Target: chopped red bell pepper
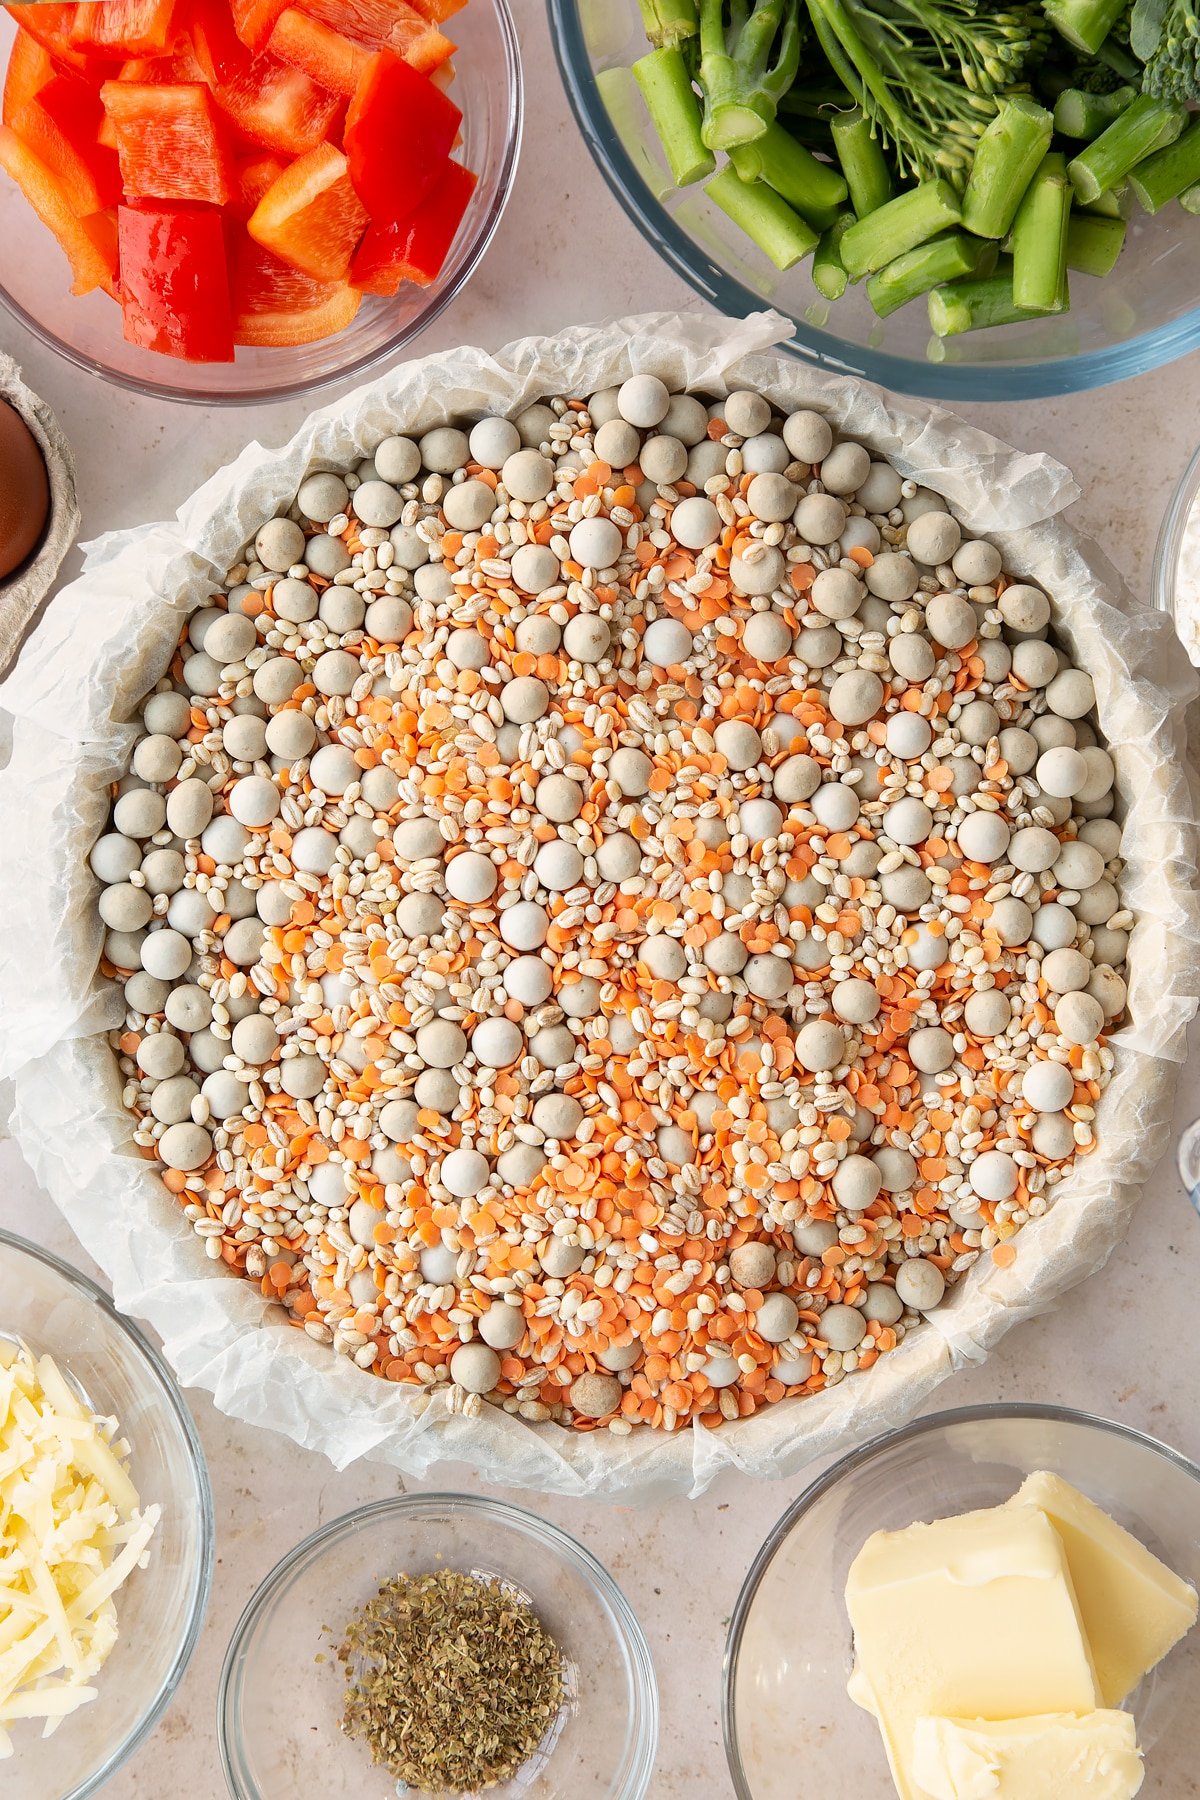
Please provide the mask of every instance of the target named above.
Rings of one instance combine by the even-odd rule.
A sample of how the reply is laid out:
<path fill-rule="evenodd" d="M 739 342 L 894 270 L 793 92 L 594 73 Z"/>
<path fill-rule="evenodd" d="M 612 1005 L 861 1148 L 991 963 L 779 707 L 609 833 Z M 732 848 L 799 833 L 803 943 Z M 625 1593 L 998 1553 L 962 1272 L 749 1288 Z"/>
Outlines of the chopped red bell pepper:
<path fill-rule="evenodd" d="M 0 164 L 18 185 L 40 219 L 57 238 L 70 263 L 73 275 L 72 292 L 80 296 L 99 286 L 114 294 L 117 286 L 118 248 L 115 221 L 110 212 L 98 212 L 82 219 L 75 213 L 63 188 L 51 170 L 27 147 L 10 127 L 0 125 Z"/>
<path fill-rule="evenodd" d="M 309 343 L 341 329 L 354 317 L 362 298 L 358 290 L 343 282 L 326 282 L 299 271 L 244 234 L 237 244 L 230 263 L 235 342 L 245 345 L 277 347 Z"/>
<path fill-rule="evenodd" d="M 416 9 L 433 23 L 440 24 L 464 8 L 468 0 L 413 0 Z"/>
<path fill-rule="evenodd" d="M 345 281 L 353 253 L 368 224 L 368 216 L 350 182 L 346 156 L 332 145 L 325 143 L 292 163 L 263 196 L 247 224 L 249 235 L 276 255 L 314 277 L 328 281 Z"/>
<path fill-rule="evenodd" d="M 143 83 L 157 85 L 202 82 L 208 80 L 189 42 L 183 41 L 171 53 L 161 56 L 129 59 L 122 64 L 115 80 L 124 83 Z"/>
<path fill-rule="evenodd" d="M 12 122 L 21 139 L 56 175 L 71 206 L 81 217 L 117 204 L 122 192 L 120 169 L 113 149 L 100 145 L 97 134 L 104 113 L 94 90 L 76 75 L 58 74 L 22 106 Z"/>
<path fill-rule="evenodd" d="M 250 49 L 257 51 L 266 47 L 276 21 L 290 0 L 229 0 L 234 27 L 239 38 Z"/>
<path fill-rule="evenodd" d="M 161 54 L 170 49 L 175 33 L 174 12 L 175 0 L 101 0 L 85 0 L 76 7 L 71 29 L 72 40 L 76 46 L 123 58 Z"/>
<path fill-rule="evenodd" d="M 28 0 L 23 4 L 8 4 L 6 10 L 22 30 L 41 44 L 58 63 L 81 71 L 89 66 L 88 58 L 72 41 L 72 29 L 77 8 L 74 4 L 45 3 L 41 0 Z"/>
<path fill-rule="evenodd" d="M 184 25 L 203 79 L 213 86 L 235 79 L 246 63 L 245 47 L 237 36 L 227 0 L 187 0 L 186 10 L 183 15 Z"/>
<path fill-rule="evenodd" d="M 418 70 L 429 73 L 449 58 L 456 46 L 406 0 L 303 0 L 303 11 L 346 37 L 371 50 L 390 49 Z"/>
<path fill-rule="evenodd" d="M 462 118 L 459 108 L 425 76 L 390 50 L 381 50 L 374 57 L 347 111 L 344 140 L 354 187 L 376 223 L 381 223 L 409 216 L 435 187 L 443 173 Z"/>
<path fill-rule="evenodd" d="M 430 285 L 440 273 L 477 184 L 477 175 L 452 160 L 436 188 L 406 220 L 370 225 L 356 253 L 349 273 L 352 283 L 367 293 L 392 297 L 405 280 L 423 286 Z"/>
<path fill-rule="evenodd" d="M 271 34 L 268 47 L 271 53 L 287 63 L 304 71 L 309 77 L 328 90 L 349 97 L 353 95 L 370 59 L 371 51 L 295 7 L 288 7 L 280 15 Z"/>
<path fill-rule="evenodd" d="M 114 124 L 117 136 L 121 175 L 126 197 L 189 200 L 223 205 L 235 190 L 235 177 L 226 141 L 228 129 L 205 85 L 198 83 L 158 85 L 123 81 L 106 82 L 100 91 L 104 109 Z"/>
<path fill-rule="evenodd" d="M 5 76 L 0 115 L 3 123 L 11 126 L 22 107 L 50 82 L 55 74 L 54 63 L 45 47 L 25 31 L 19 29 L 14 40 Z"/>
<path fill-rule="evenodd" d="M 289 165 L 286 159 L 272 152 L 263 152 L 249 157 L 236 163 L 234 169 L 234 191 L 230 203 L 230 210 L 240 219 L 245 220 L 254 210 L 263 196 Z"/>
<path fill-rule="evenodd" d="M 338 114 L 344 104 L 342 97 L 317 85 L 300 69 L 292 67 L 267 52 L 257 56 L 243 50 L 244 62 L 233 80 L 215 84 L 212 89 L 215 102 L 241 132 L 267 148 L 298 156 L 314 148 L 332 134 Z"/>
<path fill-rule="evenodd" d="M 214 210 L 166 202 L 142 201 L 118 208 L 122 306 L 125 338 L 136 345 L 193 362 L 232 362 L 234 351 L 226 252 L 220 214 Z"/>

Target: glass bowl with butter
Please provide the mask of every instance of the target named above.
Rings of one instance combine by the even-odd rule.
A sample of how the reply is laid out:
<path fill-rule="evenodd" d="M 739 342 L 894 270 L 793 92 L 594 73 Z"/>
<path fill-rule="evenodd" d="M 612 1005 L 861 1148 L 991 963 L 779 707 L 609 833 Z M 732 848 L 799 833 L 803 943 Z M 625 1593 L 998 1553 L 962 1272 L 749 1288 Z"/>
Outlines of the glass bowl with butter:
<path fill-rule="evenodd" d="M 0 1794 L 7 1800 L 90 1800 L 154 1729 L 178 1689 L 199 1639 L 213 1575 L 215 1533 L 212 1498 L 202 1447 L 178 1386 L 156 1348 L 92 1281 L 39 1246 L 0 1230 L 0 1754 Z M 130 1500 L 156 1521 L 143 1555 L 111 1593 L 116 1637 L 94 1674 L 81 1633 L 94 1597 L 120 1569 L 126 1530 L 107 1508 L 123 1483 L 88 1426 L 96 1418 L 134 1488 Z M 58 1647 L 66 1634 L 87 1675 L 81 1688 Z M 55 1605 L 51 1589 L 60 1596 L 67 1614 L 46 1628 Z M 26 1579 L 31 1562 L 39 1570 L 35 1582 Z M 27 1591 L 46 1602 L 46 1617 Z"/>
<path fill-rule="evenodd" d="M 753 1562 L 730 1623 L 724 1669 L 723 1726 L 737 1800 L 795 1800 L 798 1793 L 853 1795 L 855 1800 L 1033 1800 L 1052 1793 L 1075 1800 L 1175 1800 L 1192 1789 L 1195 1767 L 1194 1694 L 1200 1690 L 1200 1627 L 1192 1628 L 1200 1573 L 1200 1469 L 1172 1449 L 1124 1426 L 1064 1408 L 1002 1404 L 939 1413 L 867 1444 L 820 1476 L 782 1517 Z"/>

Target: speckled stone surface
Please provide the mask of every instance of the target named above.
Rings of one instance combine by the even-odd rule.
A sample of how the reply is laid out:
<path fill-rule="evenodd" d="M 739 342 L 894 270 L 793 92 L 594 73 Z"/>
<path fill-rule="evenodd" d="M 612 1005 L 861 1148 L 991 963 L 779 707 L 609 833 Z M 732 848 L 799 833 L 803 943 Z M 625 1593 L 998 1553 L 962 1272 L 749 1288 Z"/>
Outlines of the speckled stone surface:
<path fill-rule="evenodd" d="M 1200 1459 L 1200 1371 L 1193 1328 L 1200 1229 L 1168 1157 L 1149 1186 L 1132 1235 L 1104 1271 L 1049 1315 L 1008 1338 L 988 1366 L 960 1376 L 939 1392 L 941 1406 L 1006 1399 L 1054 1400 L 1122 1419 Z M 618 209 L 578 139 L 560 89 L 539 0 L 517 0 L 531 106 L 520 177 L 497 240 L 468 292 L 419 344 L 424 351 L 463 341 L 494 345 L 526 332 L 637 310 L 700 304 L 658 260 Z M 637 1609 L 651 1641 L 661 1689 L 662 1732 L 652 1800 L 724 1800 L 732 1792 L 719 1736 L 720 1671 L 724 1629 L 742 1578 L 762 1538 L 805 1482 L 758 1486 L 728 1478 L 701 1500 L 638 1511 L 557 1501 L 534 1504 L 604 1560 Z M 173 1707 L 150 1740 L 106 1789 L 106 1800 L 221 1800 L 225 1793 L 214 1742 L 215 1695 L 221 1658 L 243 1603 L 280 1554 L 317 1525 L 358 1504 L 396 1491 L 394 1475 L 367 1467 L 340 1473 L 281 1438 L 257 1434 L 220 1416 L 205 1395 L 190 1396 L 213 1474 L 219 1531 L 216 1587 L 202 1644 Z M 1026 405 L 972 407 L 971 417 L 1021 447 L 1047 450 L 1072 465 L 1085 494 L 1075 513 L 1147 598 L 1155 534 L 1172 489 L 1195 444 L 1200 406 L 1200 361 L 1194 359 L 1108 391 Z M 4 319 L 0 339 L 58 414 L 76 450 L 85 536 L 165 514 L 250 437 L 281 443 L 304 417 L 302 400 L 265 408 L 213 411 L 149 402 L 82 377 Z M 22 1232 L 85 1267 L 86 1261 L 9 1144 L 0 1146 L 0 1226 Z M 1182 1081 L 1176 1131 L 1200 1111 L 1196 1064 Z M 437 1486 L 474 1485 L 448 1469 Z"/>

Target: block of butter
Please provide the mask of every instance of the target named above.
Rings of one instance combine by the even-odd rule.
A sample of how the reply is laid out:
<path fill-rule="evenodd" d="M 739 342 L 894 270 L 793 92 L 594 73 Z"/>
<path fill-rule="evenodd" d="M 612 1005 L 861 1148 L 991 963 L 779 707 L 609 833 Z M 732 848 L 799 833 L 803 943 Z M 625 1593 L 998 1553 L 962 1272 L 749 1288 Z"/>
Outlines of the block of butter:
<path fill-rule="evenodd" d="M 915 1723 L 912 1772 L 919 1793 L 928 1800 L 1044 1800 L 1053 1795 L 1066 1800 L 1131 1800 L 1141 1787 L 1144 1774 L 1132 1715 L 1116 1711 L 1101 1710 L 1081 1715 L 1056 1714 L 1004 1722 L 923 1717 Z"/>
<path fill-rule="evenodd" d="M 849 1569 L 845 1598 L 854 1633 L 856 1665 L 849 1688 L 850 1697 L 877 1717 L 900 1800 L 924 1800 L 911 1771 L 914 1728 L 919 1717 L 1012 1719 L 1048 1713 L 1091 1713 L 1099 1703 L 1095 1676 L 1060 1537 L 1041 1510 L 1033 1505 L 1010 1505 L 872 1535 Z"/>
<path fill-rule="evenodd" d="M 1009 1504 L 1015 1507 L 1038 1506 L 1049 1519 L 1062 1540 L 1080 1612 L 1096 1670 L 1100 1699 L 1104 1707 L 1116 1707 L 1196 1622 L 1197 1592 L 1089 1499 L 1055 1474 L 1032 1472 Z"/>

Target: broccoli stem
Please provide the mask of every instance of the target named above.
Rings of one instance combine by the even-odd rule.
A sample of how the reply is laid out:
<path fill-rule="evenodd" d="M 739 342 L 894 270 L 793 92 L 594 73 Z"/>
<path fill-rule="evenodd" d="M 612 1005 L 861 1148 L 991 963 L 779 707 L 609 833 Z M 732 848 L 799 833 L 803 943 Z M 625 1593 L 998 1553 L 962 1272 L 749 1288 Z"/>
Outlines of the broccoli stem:
<path fill-rule="evenodd" d="M 1011 264 L 1002 264 L 993 275 L 967 279 L 935 289 L 929 294 L 928 307 L 930 325 L 939 338 L 980 329 L 1042 317 L 1017 305 L 1013 297 Z"/>
<path fill-rule="evenodd" d="M 1050 146 L 1054 122 L 1049 112 L 1024 95 L 1002 100 L 997 115 L 980 139 L 962 202 L 962 222 L 969 231 L 986 238 L 1002 238 L 1010 229 L 1023 196 Z"/>
<path fill-rule="evenodd" d="M 786 270 L 815 250 L 819 235 L 771 188 L 763 181 L 744 182 L 732 167 L 725 167 L 705 185 L 705 192 L 765 253 L 779 270 Z"/>
<path fill-rule="evenodd" d="M 848 186 L 852 207 L 858 218 L 863 219 L 888 202 L 895 194 L 891 171 L 881 145 L 863 111 L 857 107 L 833 117 L 831 128 L 836 153 Z"/>
<path fill-rule="evenodd" d="M 745 181 L 763 180 L 818 231 L 825 231 L 835 222 L 840 204 L 847 196 L 847 184 L 836 168 L 817 159 L 776 122 L 769 125 L 762 136 L 733 150 L 731 156 L 738 175 Z"/>
<path fill-rule="evenodd" d="M 1200 120 L 1191 125 L 1175 142 L 1136 165 L 1129 177 L 1129 185 L 1145 212 L 1155 214 L 1172 200 L 1200 181 Z"/>
<path fill-rule="evenodd" d="M 700 24 L 695 0 L 638 0 L 646 34 L 654 46 L 675 48 L 698 34 Z"/>
<path fill-rule="evenodd" d="M 1184 191 L 1179 198 L 1181 208 L 1192 216 L 1200 215 L 1200 182 Z"/>
<path fill-rule="evenodd" d="M 1054 127 L 1061 135 L 1090 142 L 1100 135 L 1136 98 L 1137 90 L 1127 86 L 1108 94 L 1095 94 L 1076 89 L 1066 89 L 1057 99 L 1054 111 Z"/>
<path fill-rule="evenodd" d="M 1068 42 L 1081 51 L 1094 56 L 1126 9 L 1127 0 L 1045 0 L 1044 10 L 1047 19 Z"/>
<path fill-rule="evenodd" d="M 951 226 L 961 222 L 958 196 L 947 182 L 936 178 L 901 194 L 848 228 L 842 242 L 842 256 L 848 274 L 853 278 L 872 273 Z"/>
<path fill-rule="evenodd" d="M 814 287 L 825 299 L 837 300 L 845 293 L 849 279 L 841 258 L 841 243 L 846 230 L 854 223 L 854 215 L 848 212 L 842 214 L 822 235 L 814 255 L 811 274 Z"/>
<path fill-rule="evenodd" d="M 1069 163 L 1068 172 L 1078 198 L 1086 204 L 1118 184 L 1139 162 L 1178 139 L 1188 118 L 1185 107 L 1142 94 L 1097 138 Z"/>
<path fill-rule="evenodd" d="M 1047 313 L 1062 311 L 1065 302 L 1067 231 L 1073 194 L 1063 154 L 1053 151 L 1045 156 L 1018 208 L 1012 234 L 1014 303 L 1027 311 Z"/>
<path fill-rule="evenodd" d="M 1108 276 L 1120 256 L 1126 236 L 1126 223 L 1121 219 L 1074 211 L 1069 222 L 1067 236 L 1067 264 L 1070 269 L 1097 277 Z"/>
<path fill-rule="evenodd" d="M 905 304 L 937 287 L 966 275 L 991 272 L 999 255 L 996 244 L 961 231 L 947 233 L 906 253 L 880 270 L 867 281 L 865 291 L 872 307 L 879 317 L 886 317 Z"/>
<path fill-rule="evenodd" d="M 648 53 L 633 64 L 633 72 L 662 145 L 676 186 L 686 186 L 713 172 L 716 159 L 702 142 L 700 104 L 693 89 L 683 56 L 678 49 L 663 47 Z"/>
<path fill-rule="evenodd" d="M 705 99 L 703 138 L 709 149 L 727 151 L 761 137 L 775 117 L 779 103 L 798 71 L 800 51 L 799 0 L 753 0 L 735 0 L 727 38 L 724 0 L 699 0 L 700 61 L 699 76 Z M 780 45 L 773 64 L 770 59 L 777 37 Z"/>
<path fill-rule="evenodd" d="M 1089 214 L 1096 214 L 1111 218 L 1125 220 L 1132 214 L 1132 199 L 1127 182 L 1123 183 L 1098 196 L 1096 200 L 1087 204 L 1083 210 Z"/>

